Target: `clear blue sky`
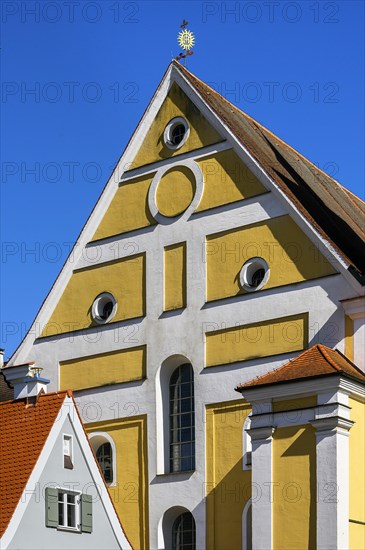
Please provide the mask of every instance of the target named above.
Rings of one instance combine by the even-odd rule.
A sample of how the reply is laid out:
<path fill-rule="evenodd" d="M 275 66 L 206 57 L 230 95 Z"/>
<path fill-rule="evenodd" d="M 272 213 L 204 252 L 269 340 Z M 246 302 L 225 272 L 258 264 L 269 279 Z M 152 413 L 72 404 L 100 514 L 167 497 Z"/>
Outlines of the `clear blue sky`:
<path fill-rule="evenodd" d="M 220 92 L 358 195 L 364 197 L 364 33 L 364 2 L 358 1 L 169 2 L 67 1 L 2 1 L 2 96 L 1 100 L 2 124 L 1 235 L 2 239 L 1 292 L 1 344 L 7 357 L 11 355 L 34 318 L 89 214 L 172 57 L 179 53 L 176 38 L 182 18 L 187 19 L 196 36 L 195 54 L 188 61 L 188 69 Z"/>

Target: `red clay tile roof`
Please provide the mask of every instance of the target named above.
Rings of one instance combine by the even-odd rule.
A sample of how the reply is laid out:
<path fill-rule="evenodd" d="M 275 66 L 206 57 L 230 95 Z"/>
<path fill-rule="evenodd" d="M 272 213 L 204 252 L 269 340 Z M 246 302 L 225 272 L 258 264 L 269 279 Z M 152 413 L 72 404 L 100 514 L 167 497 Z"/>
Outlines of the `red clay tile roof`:
<path fill-rule="evenodd" d="M 339 351 L 327 347 L 321 344 L 317 344 L 282 366 L 264 375 L 255 378 L 248 382 L 237 386 L 236 391 L 241 392 L 249 388 L 286 382 L 303 380 L 309 378 L 332 375 L 342 375 L 357 379 L 365 384 L 365 374 L 359 369 Z"/>
<path fill-rule="evenodd" d="M 0 443 L 0 485 L 2 492 L 0 515 L 0 537 L 4 533 L 11 519 L 32 472 L 35 466 L 66 396 L 68 392 L 64 391 L 41 395 L 35 405 L 27 405 L 26 400 L 9 401 L 0 403 L 0 424 L 1 428 Z"/>
<path fill-rule="evenodd" d="M 365 203 L 291 147 L 267 129 L 224 98 L 178 63 L 173 62 L 179 70 L 210 107 L 239 140 L 312 225 L 349 263 L 353 274 L 365 284 Z"/>

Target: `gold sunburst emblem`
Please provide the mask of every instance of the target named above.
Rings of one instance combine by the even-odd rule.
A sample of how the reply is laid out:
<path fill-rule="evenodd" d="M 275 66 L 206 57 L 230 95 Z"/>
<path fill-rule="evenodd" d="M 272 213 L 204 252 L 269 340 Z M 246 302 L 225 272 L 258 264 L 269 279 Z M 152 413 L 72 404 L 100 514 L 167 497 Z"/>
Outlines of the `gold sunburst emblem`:
<path fill-rule="evenodd" d="M 181 48 L 185 50 L 190 50 L 194 46 L 195 40 L 194 34 L 190 31 L 185 29 L 181 31 L 180 31 L 178 35 L 178 43 Z"/>

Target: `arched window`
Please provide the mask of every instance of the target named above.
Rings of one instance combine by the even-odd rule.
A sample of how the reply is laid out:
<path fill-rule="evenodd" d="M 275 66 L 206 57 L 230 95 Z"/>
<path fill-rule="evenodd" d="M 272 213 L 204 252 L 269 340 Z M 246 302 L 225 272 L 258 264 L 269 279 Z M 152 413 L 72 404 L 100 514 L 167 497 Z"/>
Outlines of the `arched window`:
<path fill-rule="evenodd" d="M 185 512 L 177 517 L 173 523 L 172 532 L 172 550 L 195 550 L 196 546 L 196 539 L 195 522 L 193 517 L 190 512 Z"/>
<path fill-rule="evenodd" d="M 194 406 L 194 379 L 192 365 L 187 363 L 181 365 L 175 369 L 171 376 L 169 386 L 170 452 L 170 471 L 175 472 L 190 471 L 195 469 L 195 429 Z"/>
<path fill-rule="evenodd" d="M 110 442 L 106 442 L 99 446 L 96 452 L 96 457 L 100 466 L 102 472 L 106 483 L 111 483 L 113 480 L 112 448 Z"/>
<path fill-rule="evenodd" d="M 108 486 L 116 484 L 116 450 L 114 442 L 112 438 L 108 433 L 102 432 L 92 432 L 89 436 L 91 445 L 93 449 L 103 475 L 105 481 Z"/>

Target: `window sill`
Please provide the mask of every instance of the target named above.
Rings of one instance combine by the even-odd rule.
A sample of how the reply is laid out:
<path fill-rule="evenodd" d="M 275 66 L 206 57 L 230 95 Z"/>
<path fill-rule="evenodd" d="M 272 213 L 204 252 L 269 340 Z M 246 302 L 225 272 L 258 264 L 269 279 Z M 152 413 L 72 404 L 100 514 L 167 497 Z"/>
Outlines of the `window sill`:
<path fill-rule="evenodd" d="M 175 472 L 157 473 L 155 479 L 155 483 L 159 483 L 172 481 L 189 479 L 196 471 L 197 470 L 186 470 L 188 471 Z"/>
<path fill-rule="evenodd" d="M 81 529 L 80 528 L 76 528 L 64 526 L 59 526 L 58 525 L 57 530 L 70 532 L 81 533 Z"/>

